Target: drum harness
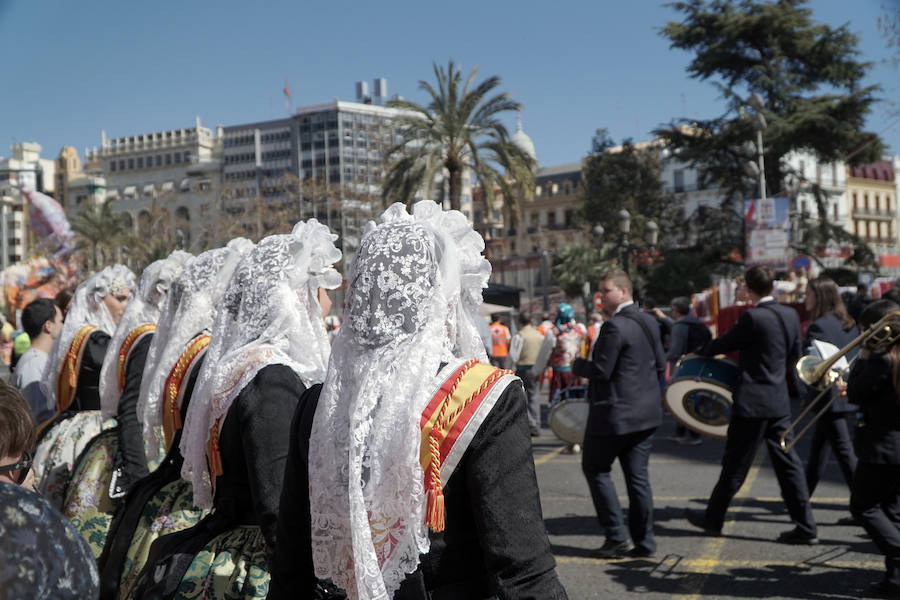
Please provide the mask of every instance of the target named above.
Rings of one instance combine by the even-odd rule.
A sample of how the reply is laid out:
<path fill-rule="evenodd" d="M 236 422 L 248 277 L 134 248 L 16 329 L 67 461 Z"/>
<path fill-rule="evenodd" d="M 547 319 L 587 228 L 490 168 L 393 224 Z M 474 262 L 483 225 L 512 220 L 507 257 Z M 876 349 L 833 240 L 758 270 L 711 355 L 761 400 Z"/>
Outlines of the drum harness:
<path fill-rule="evenodd" d="M 618 314 L 639 324 L 645 335 L 655 359 L 659 358 L 657 354 L 657 347 L 648 326 L 639 315 L 632 312 L 623 311 Z"/>

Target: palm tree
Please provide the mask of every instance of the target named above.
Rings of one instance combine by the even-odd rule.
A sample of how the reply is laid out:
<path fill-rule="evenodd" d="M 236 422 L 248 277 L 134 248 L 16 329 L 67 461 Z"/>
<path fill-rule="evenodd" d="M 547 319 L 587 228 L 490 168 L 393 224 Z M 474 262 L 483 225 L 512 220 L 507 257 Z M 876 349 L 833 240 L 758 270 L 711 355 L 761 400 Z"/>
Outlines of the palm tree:
<path fill-rule="evenodd" d="M 126 230 L 124 215 L 113 212 L 112 202 L 104 202 L 98 206 L 84 210 L 71 220 L 70 226 L 74 234 L 77 246 L 82 250 L 89 249 L 88 262 L 90 270 L 98 270 L 105 262 L 105 258 L 112 256 Z"/>
<path fill-rule="evenodd" d="M 504 190 L 504 198 L 514 198 L 514 184 L 506 176 L 528 174 L 532 179 L 536 165 L 534 159 L 511 141 L 506 128 L 499 119 L 501 113 L 518 110 L 522 107 L 505 92 L 487 97 L 500 83 L 500 77 L 493 76 L 477 84 L 473 83 L 478 68 L 473 69 L 463 84 L 461 71 L 451 58 L 446 69 L 433 64 L 437 88 L 422 80 L 418 85 L 432 97 L 427 107 L 405 100 L 393 100 L 388 105 L 401 110 L 395 121 L 400 140 L 388 150 L 389 163 L 382 190 L 384 200 L 411 203 L 420 189 L 426 196 L 442 202 L 446 193 L 449 197 L 451 208 L 459 210 L 463 171 L 468 168 L 481 183 L 489 209 L 494 195 L 494 185 Z"/>

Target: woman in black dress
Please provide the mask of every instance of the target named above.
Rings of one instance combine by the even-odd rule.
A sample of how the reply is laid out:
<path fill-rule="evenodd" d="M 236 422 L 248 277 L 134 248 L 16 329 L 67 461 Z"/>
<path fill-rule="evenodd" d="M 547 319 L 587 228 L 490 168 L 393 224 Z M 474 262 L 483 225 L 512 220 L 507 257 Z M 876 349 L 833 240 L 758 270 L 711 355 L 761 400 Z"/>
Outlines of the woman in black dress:
<path fill-rule="evenodd" d="M 239 265 L 228 286 L 215 323 L 206 359 L 187 413 L 180 446 L 184 460 L 182 475 L 192 483 L 195 504 L 215 510 L 195 527 L 157 539 L 135 590 L 134 598 L 264 598 L 268 592 L 269 557 L 275 546 L 275 530 L 292 414 L 302 391 L 323 379 L 330 349 L 323 318 L 329 307 L 324 290 L 340 286 L 341 276 L 331 267 L 341 256 L 327 227 L 314 220 L 298 223 L 290 234 L 265 237 Z"/>

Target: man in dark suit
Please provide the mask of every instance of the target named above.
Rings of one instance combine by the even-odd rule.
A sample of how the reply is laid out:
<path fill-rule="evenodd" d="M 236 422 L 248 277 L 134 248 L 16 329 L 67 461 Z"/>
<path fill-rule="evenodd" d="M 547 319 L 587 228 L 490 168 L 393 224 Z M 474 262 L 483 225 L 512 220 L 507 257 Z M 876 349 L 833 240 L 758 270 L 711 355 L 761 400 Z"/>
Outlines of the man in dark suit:
<path fill-rule="evenodd" d="M 588 483 L 600 524 L 606 537 L 605 543 L 594 554 L 601 558 L 615 558 L 623 556 L 651 556 L 656 549 L 653 527 L 653 505 L 648 473 L 648 463 L 653 434 L 662 419 L 660 382 L 665 370 L 665 358 L 659 336 L 659 328 L 654 318 L 638 309 L 632 298 L 632 283 L 624 271 L 614 271 L 601 278 L 599 289 L 604 307 L 612 316 L 602 326 L 590 360 L 577 359 L 572 366 L 575 374 L 589 379 L 590 408 L 583 447 L 582 467 Z M 630 502 L 627 528 L 610 472 L 617 457 L 624 472 Z"/>
<path fill-rule="evenodd" d="M 697 353 L 706 357 L 739 350 L 740 373 L 733 392 L 734 403 L 719 479 L 708 502 L 705 514 L 689 510 L 685 512 L 687 520 L 710 535 L 720 535 L 728 506 L 746 478 L 760 443 L 765 440 L 781 491 L 795 528 L 779 535 L 778 542 L 795 544 L 818 544 L 817 529 L 812 514 L 802 461 L 794 450 L 786 453 L 780 449 L 780 438 L 791 422 L 791 413 L 786 377 L 791 372 L 801 352 L 801 336 L 799 318 L 793 309 L 776 303 L 772 297 L 773 275 L 769 267 L 755 266 L 746 271 L 745 279 L 749 296 L 755 307 L 743 313 L 733 329 L 702 347 Z"/>

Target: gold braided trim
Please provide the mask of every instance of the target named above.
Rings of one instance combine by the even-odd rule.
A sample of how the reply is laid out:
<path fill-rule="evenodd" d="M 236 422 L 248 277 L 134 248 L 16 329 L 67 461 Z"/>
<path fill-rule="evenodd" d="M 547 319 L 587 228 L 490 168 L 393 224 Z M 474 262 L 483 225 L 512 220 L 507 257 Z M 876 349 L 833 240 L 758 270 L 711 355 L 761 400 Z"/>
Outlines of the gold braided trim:
<path fill-rule="evenodd" d="M 144 335 L 148 333 L 156 330 L 157 326 L 151 323 L 144 323 L 131 330 L 121 345 L 117 358 L 117 380 L 119 394 L 124 389 L 126 374 L 125 369 L 128 356 L 135 342 Z"/>
<path fill-rule="evenodd" d="M 98 327 L 90 325 L 84 325 L 77 332 L 69 346 L 62 362 L 57 378 L 57 412 L 61 413 L 67 409 L 74 398 L 77 386 L 77 379 L 88 337 Z"/>
<path fill-rule="evenodd" d="M 185 378 L 197 356 L 207 347 L 210 341 L 210 335 L 204 333 L 193 339 L 173 366 L 164 382 L 162 407 L 163 413 L 163 426 L 167 449 L 170 448 L 174 436 L 182 427 L 180 407 L 178 403 L 178 396 Z"/>
<path fill-rule="evenodd" d="M 513 372 L 482 364 L 473 359 L 467 362 L 458 369 L 449 390 L 441 400 L 439 406 L 429 415 L 423 414 L 420 460 L 425 476 L 426 498 L 426 508 L 425 523 L 432 531 L 442 531 L 444 527 L 444 500 L 440 474 L 441 464 L 441 446 L 448 436 L 457 420 L 469 409 L 474 410 L 478 403 L 472 404 L 477 398 L 479 403 L 499 379 Z M 441 386 L 440 393 L 446 386 Z"/>

